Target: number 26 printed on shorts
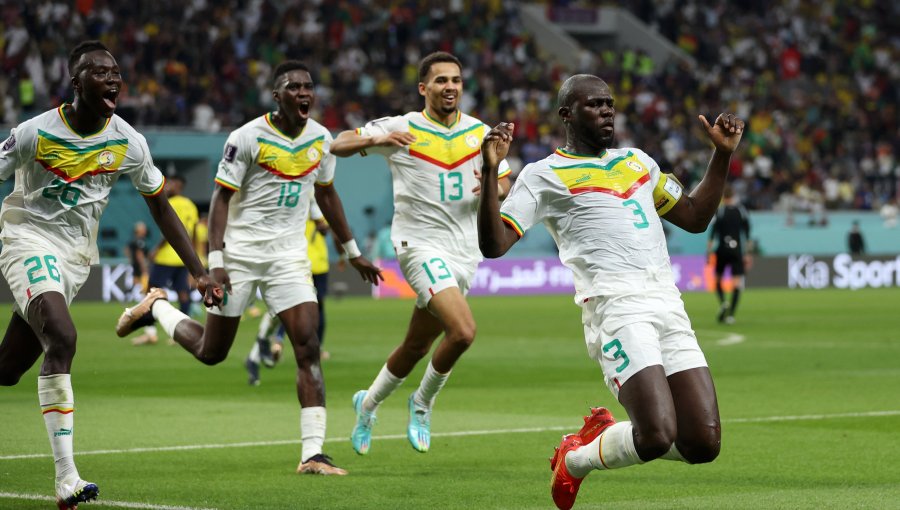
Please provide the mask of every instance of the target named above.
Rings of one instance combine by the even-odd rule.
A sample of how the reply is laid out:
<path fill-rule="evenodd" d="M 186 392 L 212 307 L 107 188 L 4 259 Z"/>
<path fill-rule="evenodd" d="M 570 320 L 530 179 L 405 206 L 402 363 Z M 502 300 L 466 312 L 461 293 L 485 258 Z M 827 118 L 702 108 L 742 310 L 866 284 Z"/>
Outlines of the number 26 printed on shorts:
<path fill-rule="evenodd" d="M 49 278 L 57 282 L 61 282 L 61 274 L 56 266 L 57 258 L 53 255 L 48 254 L 42 257 L 38 256 L 31 257 L 25 260 L 23 264 L 26 268 L 26 272 L 29 284 L 36 284 Z M 46 267 L 46 273 L 43 271 Z"/>

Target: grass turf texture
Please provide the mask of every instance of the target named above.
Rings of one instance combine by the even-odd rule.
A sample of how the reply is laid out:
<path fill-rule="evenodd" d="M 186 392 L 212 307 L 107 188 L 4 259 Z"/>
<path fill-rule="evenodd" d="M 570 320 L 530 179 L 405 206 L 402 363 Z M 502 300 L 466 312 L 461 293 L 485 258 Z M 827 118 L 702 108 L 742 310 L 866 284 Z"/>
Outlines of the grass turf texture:
<path fill-rule="evenodd" d="M 568 296 L 511 298 L 472 298 L 471 303 L 479 328 L 478 337 L 436 402 L 431 452 L 416 453 L 405 440 L 406 400 L 422 376 L 424 361 L 380 410 L 372 448 L 368 456 L 356 456 L 347 440 L 354 421 L 350 400 L 356 390 L 367 387 L 405 330 L 412 307 L 412 301 L 329 300 L 326 345 L 333 358 L 324 363 L 329 411 L 327 453 L 351 474 L 344 478 L 294 475 L 299 458 L 299 410 L 294 391 L 294 368 L 290 356 L 273 370 L 263 370 L 261 387 L 248 387 L 242 363 L 254 337 L 258 320 L 245 320 L 228 360 L 216 367 L 205 367 L 176 346 L 133 347 L 112 332 L 120 306 L 77 302 L 72 311 L 80 334 L 73 376 L 76 399 L 76 457 L 81 475 L 101 486 L 101 500 L 218 509 L 358 508 L 551 508 L 548 460 L 562 433 L 576 431 L 590 405 L 608 405 L 619 420 L 627 417 L 603 384 L 599 368 L 585 354 L 579 310 Z M 900 454 L 896 431 L 900 429 L 900 345 L 895 290 L 837 291 L 751 290 L 745 293 L 734 327 L 715 323 L 716 299 L 710 294 L 685 294 L 687 308 L 713 371 L 724 421 L 722 454 L 716 462 L 698 467 L 663 461 L 616 471 L 592 473 L 582 486 L 575 508 L 900 508 L 900 490 L 895 461 Z M 37 366 L 14 388 L 0 388 L 0 456 L 50 453 L 36 398 Z M 0 493 L 52 495 L 53 471 L 51 458 L 0 459 Z M 188 450 L 78 455 L 80 451 L 277 441 L 276 445 Z M 52 503 L 0 497 L 0 509 L 47 509 Z M 441 435 L 454 432 L 531 428 L 535 431 L 500 434 Z M 817 417 L 777 421 L 777 417 L 821 415 Z M 835 417 L 847 413 L 864 413 L 857 417 Z"/>

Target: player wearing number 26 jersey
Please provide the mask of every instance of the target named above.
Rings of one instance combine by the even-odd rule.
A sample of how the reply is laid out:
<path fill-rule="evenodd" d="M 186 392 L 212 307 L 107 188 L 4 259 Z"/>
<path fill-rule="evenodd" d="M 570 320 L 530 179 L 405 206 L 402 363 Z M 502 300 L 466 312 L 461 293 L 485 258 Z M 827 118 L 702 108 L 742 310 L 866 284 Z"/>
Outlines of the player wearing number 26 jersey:
<path fill-rule="evenodd" d="M 14 386 L 43 354 L 38 383 L 39 402 L 54 458 L 56 503 L 59 509 L 72 509 L 99 496 L 99 485 L 81 479 L 74 462 L 73 447 L 75 405 L 70 373 L 76 350 L 77 332 L 68 307 L 90 273 L 90 265 L 99 261 L 96 239 L 100 218 L 115 182 L 125 175 L 142 195 L 157 225 L 197 281 L 207 306 L 221 301 L 220 289 L 207 275 L 184 228 L 162 192 L 164 177 L 154 166 L 145 139 L 114 113 L 123 81 L 116 60 L 100 41 L 86 41 L 74 47 L 67 62 L 74 94 L 73 100 L 17 126 L 0 147 L 0 182 L 15 176 L 14 190 L 4 199 L 0 215 L 0 268 L 15 299 L 15 307 L 0 344 L 0 386 Z"/>

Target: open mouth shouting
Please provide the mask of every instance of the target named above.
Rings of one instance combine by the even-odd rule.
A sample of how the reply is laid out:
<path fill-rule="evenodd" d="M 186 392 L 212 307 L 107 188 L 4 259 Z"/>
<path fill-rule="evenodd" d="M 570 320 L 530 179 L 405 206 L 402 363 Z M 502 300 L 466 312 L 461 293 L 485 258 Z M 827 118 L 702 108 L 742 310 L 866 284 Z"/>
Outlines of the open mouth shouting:
<path fill-rule="evenodd" d="M 312 101 L 308 99 L 299 101 L 298 106 L 298 112 L 300 116 L 304 118 L 308 117 L 312 106 Z"/>
<path fill-rule="evenodd" d="M 120 91 L 118 87 L 112 87 L 103 93 L 101 96 L 104 104 L 108 109 L 113 110 L 117 107 L 117 99 Z"/>

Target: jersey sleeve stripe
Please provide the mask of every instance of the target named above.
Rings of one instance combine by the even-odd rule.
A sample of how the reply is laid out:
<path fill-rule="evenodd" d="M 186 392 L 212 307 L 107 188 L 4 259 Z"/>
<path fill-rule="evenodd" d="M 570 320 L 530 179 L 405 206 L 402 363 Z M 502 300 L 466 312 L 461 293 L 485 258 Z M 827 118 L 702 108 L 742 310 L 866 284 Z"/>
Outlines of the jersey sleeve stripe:
<path fill-rule="evenodd" d="M 232 191 L 239 191 L 240 187 L 237 185 L 228 182 L 223 180 L 223 179 L 216 177 L 215 179 L 215 183 L 219 185 Z"/>
<path fill-rule="evenodd" d="M 501 220 L 510 226 L 515 231 L 519 238 L 524 237 L 524 231 L 516 220 L 507 214 L 501 212 Z"/>
<path fill-rule="evenodd" d="M 333 185 L 334 180 L 333 179 L 329 181 L 316 181 L 315 184 L 321 186 L 329 186 Z"/>
<path fill-rule="evenodd" d="M 510 176 L 511 172 L 511 168 L 507 168 L 506 170 L 499 173 L 498 174 L 498 179 L 501 179 Z"/>
<path fill-rule="evenodd" d="M 140 193 L 144 196 L 149 197 L 155 196 L 161 193 L 164 188 L 166 181 L 165 177 L 163 177 L 162 181 L 158 187 L 152 191 L 147 193 L 142 192 Z"/>

